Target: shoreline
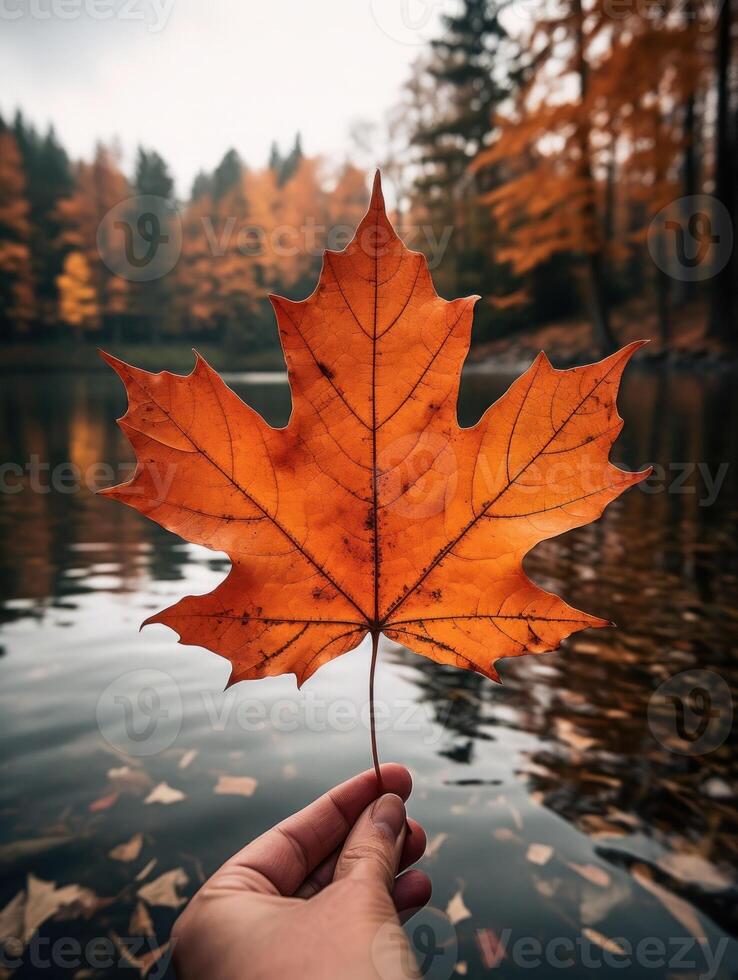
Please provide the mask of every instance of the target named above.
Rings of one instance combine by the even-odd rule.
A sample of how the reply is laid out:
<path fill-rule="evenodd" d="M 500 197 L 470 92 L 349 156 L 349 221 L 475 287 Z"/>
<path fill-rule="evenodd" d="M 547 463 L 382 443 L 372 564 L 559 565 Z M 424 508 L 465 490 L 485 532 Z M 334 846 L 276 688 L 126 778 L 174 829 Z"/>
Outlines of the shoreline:
<path fill-rule="evenodd" d="M 263 349 L 247 354 L 236 354 L 217 345 L 205 343 L 194 348 L 186 344 L 164 344 L 150 345 L 101 343 L 102 347 L 119 358 L 137 367 L 154 372 L 167 371 L 187 375 L 195 364 L 195 348 L 215 370 L 224 375 L 253 373 L 286 375 L 286 368 L 281 349 Z M 599 360 L 601 355 L 590 347 L 575 349 L 568 345 L 564 348 L 555 343 L 546 345 L 544 337 L 536 338 L 542 342 L 537 344 L 528 336 L 526 344 L 496 342 L 473 345 L 463 367 L 464 374 L 522 373 L 542 349 L 554 366 L 563 369 Z M 104 373 L 107 369 L 94 344 L 73 345 L 58 343 L 29 343 L 0 344 L 0 376 L 17 373 Z M 686 346 L 665 350 L 653 342 L 639 353 L 638 364 L 643 367 L 707 372 L 728 371 L 738 367 L 738 353 L 706 345 Z"/>
<path fill-rule="evenodd" d="M 195 349 L 215 369 L 222 373 L 286 371 L 281 350 L 263 349 L 247 355 L 235 355 L 223 347 L 209 343 L 197 345 L 185 344 L 159 344 L 151 345 L 122 343 L 108 343 L 102 340 L 99 344 L 31 343 L 15 343 L 0 345 L 0 375 L 15 373 L 101 373 L 110 369 L 97 352 L 99 348 L 137 367 L 154 372 L 165 371 L 181 374 L 188 374 L 195 365 Z"/>

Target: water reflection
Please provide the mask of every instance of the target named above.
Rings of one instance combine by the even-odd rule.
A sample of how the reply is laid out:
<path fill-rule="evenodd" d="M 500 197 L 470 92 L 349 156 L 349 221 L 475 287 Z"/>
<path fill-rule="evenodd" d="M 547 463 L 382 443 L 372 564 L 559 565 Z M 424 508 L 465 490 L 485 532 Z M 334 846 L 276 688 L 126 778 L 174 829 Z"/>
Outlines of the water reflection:
<path fill-rule="evenodd" d="M 612 504 L 599 523 L 542 544 L 526 562 L 531 577 L 577 606 L 617 622 L 621 628 L 578 635 L 557 655 L 506 661 L 501 689 L 479 676 L 431 663 L 389 643 L 383 649 L 384 688 L 426 707 L 436 738 L 386 732 L 383 753 L 410 762 L 416 774 L 416 805 L 438 844 L 428 862 L 441 908 L 461 888 L 472 918 L 459 923 L 460 955 L 468 977 L 484 976 L 505 925 L 514 931 L 499 976 L 548 976 L 547 968 L 524 969 L 510 952 L 515 936 L 579 936 L 585 927 L 604 937 L 685 936 L 700 930 L 711 943 L 738 932 L 735 874 L 737 866 L 735 734 L 707 755 L 678 755 L 655 737 L 647 721 L 649 701 L 660 684 L 679 671 L 711 669 L 738 690 L 736 441 L 738 418 L 735 377 L 634 370 L 626 377 L 620 403 L 626 426 L 615 459 L 631 470 L 655 463 L 656 476 Z M 93 374 L 3 378 L 0 443 L 5 493 L 0 494 L 0 577 L 3 657 L 0 663 L 6 693 L 0 735 L 13 781 L 0 795 L 0 863 L 7 862 L 0 908 L 22 887 L 27 872 L 64 883 L 83 879 L 101 895 L 129 891 L 80 930 L 125 929 L 131 882 L 111 873 L 108 850 L 143 825 L 159 867 L 185 866 L 190 887 L 251 834 L 325 787 L 325 773 L 314 770 L 315 753 L 340 776 L 364 765 L 366 733 L 242 731 L 214 727 L 211 710 L 194 696 L 206 686 L 219 709 L 240 695 L 220 695 L 222 660 L 175 648 L 170 633 L 138 640 L 134 628 L 144 615 L 184 594 L 210 589 L 228 566 L 222 558 L 184 544 L 138 514 L 94 496 L 89 489 L 125 477 L 133 458 L 113 419 L 124 411 L 124 394 L 114 378 Z M 112 758 L 94 725 L 94 703 L 121 664 L 138 655 L 149 665 L 177 671 L 187 705 L 180 753 L 146 761 L 141 779 L 186 785 L 189 810 L 161 812 L 124 792 L 108 813 L 89 809 L 105 793 Z M 287 386 L 262 378 L 231 380 L 232 385 L 275 425 L 289 416 Z M 317 686 L 326 696 L 365 696 L 363 651 L 327 668 Z M 509 378 L 477 374 L 465 378 L 459 414 L 468 425 L 508 386 Z M 238 811 L 201 781 L 233 769 L 259 776 L 263 790 Z M 34 858 L 12 850 L 13 841 L 55 837 L 69 838 L 64 846 Z M 296 696 L 285 677 L 258 689 L 263 700 Z M 177 768 L 185 750 L 200 753 L 201 773 Z M 647 976 L 692 975 L 671 964 L 649 970 Z M 716 976 L 730 976 L 736 948 L 731 943 Z M 159 909 L 156 924 L 164 936 L 172 915 Z M 576 957 L 566 976 L 592 974 Z M 29 828 L 24 812 L 30 805 L 37 817 Z"/>

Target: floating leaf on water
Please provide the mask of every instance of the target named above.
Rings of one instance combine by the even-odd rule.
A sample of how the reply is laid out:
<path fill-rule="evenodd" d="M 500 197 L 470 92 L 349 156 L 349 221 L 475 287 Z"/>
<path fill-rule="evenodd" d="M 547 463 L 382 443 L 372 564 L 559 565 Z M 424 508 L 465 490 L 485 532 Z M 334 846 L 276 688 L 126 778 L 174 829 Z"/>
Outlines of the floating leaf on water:
<path fill-rule="evenodd" d="M 30 872 L 27 881 L 27 894 L 23 919 L 23 939 L 26 943 L 35 932 L 37 928 L 61 910 L 75 904 L 79 906 L 80 912 L 90 912 L 94 910 L 99 901 L 92 891 L 77 884 L 71 884 L 57 889 L 55 882 L 41 880 Z"/>
<path fill-rule="evenodd" d="M 144 953 L 139 955 L 135 955 L 127 943 L 119 937 L 116 933 L 111 931 L 110 935 L 118 950 L 122 959 L 128 964 L 138 969 L 144 979 L 160 959 L 167 953 L 171 946 L 171 940 L 154 950 L 149 950 Z"/>
<path fill-rule="evenodd" d="M 198 749 L 188 749 L 179 760 L 178 767 L 181 771 L 185 769 L 194 761 L 198 754 Z"/>
<path fill-rule="evenodd" d="M 702 792 L 706 795 L 713 799 L 722 800 L 732 800 L 734 796 L 738 795 L 733 790 L 726 781 L 716 777 L 707 780 L 702 787 Z"/>
<path fill-rule="evenodd" d="M 165 906 L 178 909 L 187 900 L 178 894 L 177 889 L 185 886 L 189 879 L 183 868 L 180 867 L 164 873 L 157 878 L 141 887 L 138 892 L 139 897 L 143 899 L 151 906 Z"/>
<path fill-rule="evenodd" d="M 493 832 L 493 836 L 499 841 L 507 842 L 508 841 L 517 841 L 521 839 L 518 836 L 511 828 L 503 827 L 498 827 Z"/>
<path fill-rule="evenodd" d="M 115 791 L 103 796 L 90 803 L 88 808 L 90 812 L 101 812 L 110 809 L 117 801 L 119 797 L 119 792 Z"/>
<path fill-rule="evenodd" d="M 567 862 L 568 866 L 579 875 L 593 885 L 603 888 L 608 888 L 611 882 L 611 878 L 607 871 L 593 864 L 579 864 L 572 862 Z"/>
<path fill-rule="evenodd" d="M 256 779 L 249 777 L 225 776 L 221 775 L 214 789 L 214 793 L 218 795 L 238 795 L 246 797 L 252 796 L 258 785 L 258 781 Z"/>
<path fill-rule="evenodd" d="M 157 785 L 149 794 L 144 801 L 144 804 L 156 804 L 169 805 L 177 803 L 186 799 L 186 795 L 181 791 L 168 785 L 165 781 Z"/>
<path fill-rule="evenodd" d="M 150 937 L 155 935 L 152 919 L 144 903 L 139 900 L 131 916 L 128 929 L 129 935 L 133 937 L 139 937 L 143 936 Z"/>
<path fill-rule="evenodd" d="M 591 927 L 584 927 L 581 932 L 590 942 L 600 947 L 607 952 L 618 955 L 625 955 L 625 949 L 616 941 L 604 935 Z"/>
<path fill-rule="evenodd" d="M 535 878 L 534 885 L 537 892 L 543 897 L 549 899 L 553 898 L 557 893 L 561 883 L 561 879 L 546 880 Z"/>
<path fill-rule="evenodd" d="M 157 858 L 153 858 L 136 874 L 135 879 L 137 881 L 141 881 L 148 877 L 148 876 L 157 864 Z"/>
<path fill-rule="evenodd" d="M 114 847 L 109 853 L 110 858 L 123 862 L 129 862 L 134 861 L 139 857 L 143 844 L 143 834 L 137 833 L 132 836 L 130 840 L 122 843 Z"/>
<path fill-rule="evenodd" d="M 526 854 L 526 858 L 530 863 L 541 866 L 547 864 L 553 853 L 553 848 L 548 845 L 540 843 L 531 843 L 528 848 Z"/>
<path fill-rule="evenodd" d="M 127 766 L 110 769 L 107 775 L 113 789 L 120 793 L 128 793 L 134 795 L 143 795 L 148 792 L 152 785 L 152 780 L 144 770 Z"/>
<path fill-rule="evenodd" d="M 472 914 L 465 904 L 463 898 L 461 889 L 460 888 L 447 904 L 446 910 L 446 914 L 452 924 L 455 925 L 459 922 L 472 916 Z"/>
<path fill-rule="evenodd" d="M 442 846 L 448 838 L 448 834 L 443 832 L 438 832 L 431 837 L 427 844 L 424 856 L 427 859 L 431 859 L 435 857 Z"/>

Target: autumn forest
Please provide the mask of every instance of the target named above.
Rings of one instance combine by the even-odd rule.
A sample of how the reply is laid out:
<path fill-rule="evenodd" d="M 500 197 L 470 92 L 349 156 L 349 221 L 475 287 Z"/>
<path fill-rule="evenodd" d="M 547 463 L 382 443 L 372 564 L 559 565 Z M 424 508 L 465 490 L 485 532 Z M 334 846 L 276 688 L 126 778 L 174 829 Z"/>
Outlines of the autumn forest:
<path fill-rule="evenodd" d="M 731 230 L 736 225 L 738 149 L 738 46 L 735 35 L 735 1 L 663 0 L 641 4 L 610 0 L 559 0 L 524 6 L 524 16 L 512 21 L 509 5 L 491 0 L 464 0 L 454 15 L 444 16 L 442 32 L 419 53 L 396 105 L 381 122 L 357 120 L 342 161 L 304 153 L 299 134 L 288 148 L 275 145 L 267 162 L 249 160 L 243 148 L 228 148 L 215 170 L 198 174 L 185 201 L 178 199 L 168 163 L 151 147 L 139 147 L 132 172 L 125 172 L 117 146 L 98 144 L 93 159 L 71 160 L 53 129 L 41 132 L 21 112 L 0 121 L 0 336 L 4 344 L 41 344 L 74 339 L 123 343 L 211 342 L 228 351 L 273 350 L 277 340 L 266 295 L 274 290 L 301 299 L 316 279 L 323 247 L 342 249 L 367 206 L 370 171 L 381 166 L 395 225 L 411 247 L 426 252 L 442 296 L 482 293 L 475 325 L 476 346 L 538 342 L 541 329 L 552 328 L 555 341 L 580 350 L 609 351 L 628 338 L 632 321 L 658 341 L 658 350 L 722 351 L 735 345 L 736 273 Z M 147 202 L 141 241 L 163 246 L 143 273 L 119 229 L 142 218 L 135 210 L 140 200 Z"/>

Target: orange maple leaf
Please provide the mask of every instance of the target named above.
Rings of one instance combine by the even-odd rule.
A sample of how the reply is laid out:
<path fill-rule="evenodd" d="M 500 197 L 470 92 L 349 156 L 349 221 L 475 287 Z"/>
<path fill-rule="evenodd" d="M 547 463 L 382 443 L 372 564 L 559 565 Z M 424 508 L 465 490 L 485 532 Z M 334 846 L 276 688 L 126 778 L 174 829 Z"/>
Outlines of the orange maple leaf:
<path fill-rule="evenodd" d="M 577 610 L 531 582 L 522 569 L 523 556 L 538 542 L 594 520 L 616 496 L 649 474 L 623 472 L 607 460 L 622 423 L 615 405 L 620 377 L 638 342 L 593 365 L 556 371 L 543 353 L 473 427 L 460 428 L 456 410 L 461 368 L 469 347 L 474 297 L 447 302 L 436 294 L 424 255 L 406 250 L 387 219 L 378 174 L 369 209 L 344 252 L 326 252 L 317 290 L 301 303 L 272 296 L 292 392 L 292 413 L 285 428 L 273 428 L 233 392 L 199 355 L 190 376 L 145 372 L 104 354 L 125 383 L 130 403 L 120 424 L 135 450 L 138 466 L 131 481 L 102 492 L 130 505 L 187 540 L 228 554 L 233 565 L 226 579 L 208 595 L 189 596 L 145 622 L 171 626 L 185 644 L 201 645 L 231 661 L 230 683 L 293 671 L 299 686 L 323 664 L 357 646 L 368 632 L 373 636 L 375 664 L 378 633 L 436 661 L 475 670 L 499 681 L 494 665 L 499 658 L 554 650 L 572 632 L 609 623 Z"/>

